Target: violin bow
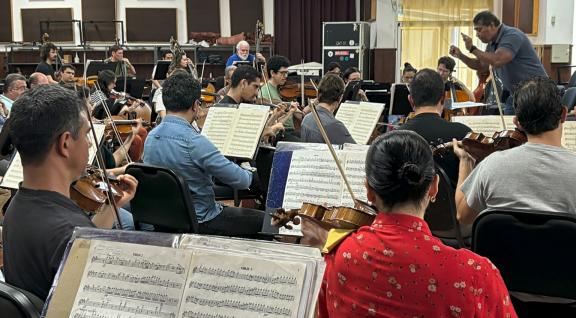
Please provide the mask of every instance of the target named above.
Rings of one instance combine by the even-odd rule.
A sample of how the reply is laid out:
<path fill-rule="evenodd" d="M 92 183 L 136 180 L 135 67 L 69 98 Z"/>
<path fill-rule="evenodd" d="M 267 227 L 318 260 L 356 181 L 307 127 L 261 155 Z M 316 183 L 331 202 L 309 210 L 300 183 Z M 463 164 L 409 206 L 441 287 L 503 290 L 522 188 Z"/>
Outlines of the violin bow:
<path fill-rule="evenodd" d="M 506 123 L 504 119 L 503 114 L 500 97 L 499 94 L 496 83 L 496 78 L 493 70 L 493 66 L 489 65 L 490 76 L 492 77 L 492 86 L 494 93 L 495 94 L 498 107 L 501 120 L 502 124 L 504 130 L 508 130 L 507 129 Z"/>
<path fill-rule="evenodd" d="M 91 119 L 91 113 L 89 109 L 85 92 L 87 90 L 86 83 L 86 72 L 84 72 L 83 95 L 83 102 L 87 117 L 91 127 L 91 133 L 94 141 L 94 145 L 96 148 L 96 159 L 97 163 L 102 171 L 104 181 L 108 190 L 106 193 L 109 201 L 113 209 L 115 221 L 119 229 L 122 230 L 123 226 L 120 221 L 119 212 L 114 198 L 114 194 L 112 193 L 112 189 L 105 165 L 105 162 L 99 145 L 97 136 L 96 136 L 94 124 Z M 86 71 L 86 59 L 84 55 L 84 68 Z"/>
<path fill-rule="evenodd" d="M 268 83 L 268 79 L 266 73 L 264 69 L 265 68 L 264 66 L 261 70 L 261 73 L 265 83 L 264 85 L 267 85 Z M 271 95 L 270 90 L 268 87 L 267 92 L 267 93 L 270 104 L 273 104 Z M 260 92 L 262 96 L 263 97 L 264 97 L 262 93 L 261 89 L 260 87 Z M 265 65 L 266 67 L 266 64 Z"/>
<path fill-rule="evenodd" d="M 311 109 L 316 123 L 323 138 L 330 151 L 331 154 L 336 164 L 342 178 L 352 199 L 353 202 L 356 202 L 356 198 L 354 194 L 343 169 L 332 145 L 322 124 L 318 114 L 315 106 L 311 105 Z"/>

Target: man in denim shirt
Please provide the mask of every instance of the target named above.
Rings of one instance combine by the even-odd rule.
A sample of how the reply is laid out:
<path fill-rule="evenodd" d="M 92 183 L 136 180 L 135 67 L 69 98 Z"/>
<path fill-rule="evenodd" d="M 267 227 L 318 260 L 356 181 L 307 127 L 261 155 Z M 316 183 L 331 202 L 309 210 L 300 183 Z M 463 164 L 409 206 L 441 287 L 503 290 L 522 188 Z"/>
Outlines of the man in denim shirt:
<path fill-rule="evenodd" d="M 211 141 L 197 131 L 191 124 L 197 116 L 201 89 L 199 82 L 186 72 L 177 71 L 163 83 L 163 99 L 167 114 L 160 125 L 151 131 L 146 140 L 143 161 L 147 164 L 168 167 L 185 179 L 191 191 L 199 224 L 200 233 L 235 236 L 251 236 L 256 234 L 260 231 L 263 221 L 264 213 L 257 210 L 224 206 L 215 201 L 213 177 L 217 178 L 225 184 L 237 189 L 246 189 L 250 187 L 253 178 L 252 173 L 241 168 L 224 157 Z"/>

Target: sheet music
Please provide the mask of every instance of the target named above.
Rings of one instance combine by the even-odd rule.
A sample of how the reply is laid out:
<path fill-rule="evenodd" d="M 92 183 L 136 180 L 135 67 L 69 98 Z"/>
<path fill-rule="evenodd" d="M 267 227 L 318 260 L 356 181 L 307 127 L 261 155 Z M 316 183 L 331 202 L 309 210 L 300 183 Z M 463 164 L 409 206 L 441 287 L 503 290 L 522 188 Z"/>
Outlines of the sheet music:
<path fill-rule="evenodd" d="M 367 195 L 365 185 L 365 178 L 366 176 L 365 171 L 366 151 L 356 151 L 352 152 L 345 152 L 345 164 L 344 170 L 349 183 L 356 198 L 363 201 L 367 201 Z M 354 204 L 349 193 L 345 187 L 342 192 L 341 204 L 347 206 L 353 207 Z"/>
<path fill-rule="evenodd" d="M 114 318 L 151 317 L 171 318 L 177 316 L 192 254 L 186 251 L 164 247 L 158 247 L 116 242 L 92 240 L 87 262 L 71 313 L 70 317 L 79 318 Z"/>
<path fill-rule="evenodd" d="M 237 118 L 234 126 L 231 130 L 231 135 L 224 154 L 228 156 L 242 158 L 252 158 L 255 152 L 261 137 L 261 135 L 267 120 L 269 108 L 261 105 L 251 105 L 255 107 L 241 107 L 245 104 L 241 104 L 237 112 Z"/>
<path fill-rule="evenodd" d="M 562 144 L 564 147 L 573 152 L 576 152 L 576 121 L 566 121 L 563 125 L 563 129 Z"/>
<path fill-rule="evenodd" d="M 482 133 L 488 137 L 492 137 L 495 132 L 503 130 L 502 123 L 500 116 L 494 115 L 487 116 L 456 116 L 452 117 L 452 122 L 459 122 L 464 124 L 471 128 L 475 132 Z M 506 124 L 506 129 L 512 130 L 516 128 L 513 122 L 514 116 L 503 116 Z"/>
<path fill-rule="evenodd" d="M 465 101 L 467 102 L 452 102 L 451 107 L 451 109 L 457 109 L 473 107 L 486 106 L 487 104 L 470 101 Z"/>
<path fill-rule="evenodd" d="M 367 144 L 384 108 L 384 104 L 362 102 L 359 104 L 345 103 L 341 104 L 336 115 L 336 119 L 340 120 L 347 128 L 356 142 L 360 144 Z"/>
<path fill-rule="evenodd" d="M 195 252 L 193 258 L 185 289 L 179 317 L 183 318 L 202 317 L 211 318 L 258 317 L 298 317 L 299 308 L 306 267 L 304 263 L 281 261 L 274 261 L 247 256 L 212 254 L 208 252 Z"/>
<path fill-rule="evenodd" d="M 19 189 L 19 183 L 23 181 L 23 169 L 21 160 L 20 156 L 18 152 L 16 152 L 8 168 L 6 173 L 1 182 L 1 186 L 5 188 L 15 189 Z M 94 160 L 98 147 L 102 138 L 104 134 L 105 126 L 104 124 L 94 124 L 94 128 L 96 135 L 98 139 L 98 142 L 95 142 L 91 131 L 88 133 L 88 137 L 92 144 L 89 150 L 89 158 L 87 164 L 91 164 Z"/>
<path fill-rule="evenodd" d="M 302 150 L 293 152 L 286 184 L 282 208 L 289 209 L 299 209 L 303 202 L 319 204 L 326 204 L 329 206 L 340 204 L 342 188 L 342 182 L 335 163 L 332 157 L 328 151 L 323 152 Z"/>
<path fill-rule="evenodd" d="M 229 138 L 229 134 L 234 123 L 235 122 L 237 109 L 226 107 L 211 107 L 206 118 L 202 131 L 202 135 L 206 136 L 222 153 L 225 153 L 226 144 Z"/>

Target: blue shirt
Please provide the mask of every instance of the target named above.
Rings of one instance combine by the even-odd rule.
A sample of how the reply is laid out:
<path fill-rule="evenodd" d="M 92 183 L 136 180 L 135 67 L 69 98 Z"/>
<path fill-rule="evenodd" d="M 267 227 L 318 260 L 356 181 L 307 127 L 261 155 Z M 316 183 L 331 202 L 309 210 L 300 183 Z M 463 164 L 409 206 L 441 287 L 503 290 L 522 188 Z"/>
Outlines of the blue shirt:
<path fill-rule="evenodd" d="M 14 102 L 14 101 L 9 98 L 6 96 L 2 94 L 0 96 L 0 103 L 4 104 L 5 107 L 10 111 Z"/>
<path fill-rule="evenodd" d="M 246 60 L 242 60 L 237 54 L 238 53 L 235 53 L 229 57 L 226 63 L 226 67 L 230 66 L 234 64 L 234 62 L 243 61 L 247 61 L 251 63 L 254 61 L 255 57 L 255 55 L 251 54 L 249 54 L 247 59 Z"/>
<path fill-rule="evenodd" d="M 485 52 L 494 52 L 499 48 L 503 48 L 511 52 L 514 56 L 512 60 L 499 68 L 495 68 L 498 77 L 501 79 L 505 89 L 511 92 L 513 92 L 516 85 L 522 81 L 535 76 L 547 77 L 547 74 L 530 41 L 524 33 L 519 29 L 502 24 L 496 39 L 488 44 Z"/>
<path fill-rule="evenodd" d="M 221 204 L 216 202 L 213 187 L 213 176 L 225 184 L 237 189 L 246 189 L 250 186 L 252 179 L 252 173 L 241 168 L 224 157 L 211 141 L 201 134 L 189 123 L 183 118 L 173 115 L 166 115 L 161 124 L 151 131 L 146 139 L 143 157 L 144 163 L 168 168 L 172 170 L 186 181 L 191 192 L 197 217 L 199 223 L 208 221 L 219 215 L 223 208 Z"/>

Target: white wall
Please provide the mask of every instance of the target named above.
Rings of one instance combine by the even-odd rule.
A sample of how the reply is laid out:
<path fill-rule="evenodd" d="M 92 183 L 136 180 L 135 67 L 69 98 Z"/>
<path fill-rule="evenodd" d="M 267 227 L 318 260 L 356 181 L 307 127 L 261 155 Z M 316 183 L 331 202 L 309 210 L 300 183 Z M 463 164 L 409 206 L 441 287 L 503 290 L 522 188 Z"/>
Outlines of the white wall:
<path fill-rule="evenodd" d="M 574 14 L 574 1 L 540 0 L 539 3 L 539 13 L 538 32 L 537 36 L 528 36 L 534 45 L 573 44 L 574 23 L 575 19 Z"/>

